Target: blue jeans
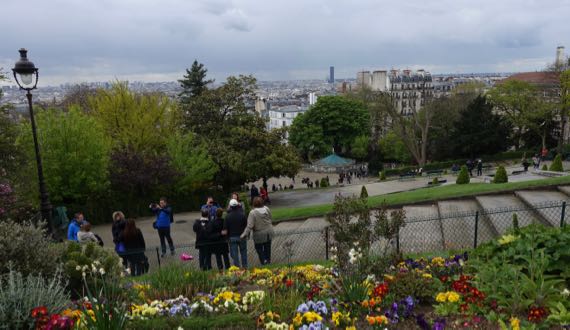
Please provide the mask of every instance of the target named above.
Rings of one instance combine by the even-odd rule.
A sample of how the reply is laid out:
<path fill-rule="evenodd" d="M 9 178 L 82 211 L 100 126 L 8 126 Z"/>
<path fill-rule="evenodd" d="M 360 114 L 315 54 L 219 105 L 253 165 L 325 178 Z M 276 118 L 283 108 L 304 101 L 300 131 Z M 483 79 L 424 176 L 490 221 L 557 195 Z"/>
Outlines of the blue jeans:
<path fill-rule="evenodd" d="M 238 267 L 246 268 L 248 267 L 247 254 L 247 240 L 243 239 L 243 240 L 238 236 L 234 237 L 230 237 L 229 245 L 230 249 L 230 254 L 234 265 Z M 241 266 L 240 264 L 240 260 L 239 256 L 241 254 Z M 238 254 L 238 250 L 239 248 L 239 255 Z"/>

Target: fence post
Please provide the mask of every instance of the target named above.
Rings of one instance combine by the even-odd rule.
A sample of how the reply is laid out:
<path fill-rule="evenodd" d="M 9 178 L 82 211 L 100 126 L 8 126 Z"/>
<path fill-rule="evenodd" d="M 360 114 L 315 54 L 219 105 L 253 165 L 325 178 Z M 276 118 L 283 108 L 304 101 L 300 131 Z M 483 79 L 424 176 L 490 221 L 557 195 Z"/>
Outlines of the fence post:
<path fill-rule="evenodd" d="M 156 247 L 156 255 L 158 263 L 158 266 L 160 269 L 161 265 L 160 256 L 159 252 L 159 248 L 157 247 Z"/>
<path fill-rule="evenodd" d="M 560 223 L 560 227 L 563 228 L 565 224 L 565 213 L 566 205 L 566 201 L 563 201 L 562 205 L 561 216 Z"/>
<path fill-rule="evenodd" d="M 475 218 L 475 222 L 474 239 L 474 248 L 477 248 L 478 238 L 478 229 L 479 215 L 479 211 L 476 211 Z"/>
<path fill-rule="evenodd" d="M 329 258 L 329 249 L 330 251 L 329 244 L 329 227 L 326 227 L 325 230 L 325 247 L 326 249 L 325 254 L 325 258 L 328 262 Z"/>
<path fill-rule="evenodd" d="M 399 234 L 400 230 L 398 230 L 398 233 L 396 235 L 396 251 L 398 255 L 400 252 L 400 238 Z"/>

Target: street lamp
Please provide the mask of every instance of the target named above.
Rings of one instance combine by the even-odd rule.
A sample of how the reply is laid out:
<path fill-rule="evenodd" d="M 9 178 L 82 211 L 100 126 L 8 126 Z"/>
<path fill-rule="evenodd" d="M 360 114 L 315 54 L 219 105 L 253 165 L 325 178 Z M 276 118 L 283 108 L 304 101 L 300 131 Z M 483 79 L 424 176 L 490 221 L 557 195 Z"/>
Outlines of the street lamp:
<path fill-rule="evenodd" d="M 12 71 L 17 84 L 21 89 L 27 91 L 26 96 L 28 101 L 30 118 L 31 122 L 37 167 L 41 205 L 40 206 L 42 219 L 48 222 L 48 230 L 52 232 L 51 223 L 51 217 L 52 207 L 49 201 L 49 196 L 45 184 L 39 146 L 37 137 L 36 126 L 32 103 L 32 97 L 31 90 L 36 89 L 38 78 L 38 69 L 34 66 L 33 62 L 29 61 L 27 57 L 27 50 L 23 48 L 19 50 L 20 58 L 16 63 Z"/>

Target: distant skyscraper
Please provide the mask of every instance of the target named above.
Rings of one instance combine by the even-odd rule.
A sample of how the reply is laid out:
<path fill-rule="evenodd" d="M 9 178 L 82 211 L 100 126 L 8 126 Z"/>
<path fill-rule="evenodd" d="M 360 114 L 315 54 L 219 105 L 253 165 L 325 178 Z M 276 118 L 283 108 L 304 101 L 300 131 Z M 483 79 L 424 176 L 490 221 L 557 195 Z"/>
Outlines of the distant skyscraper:
<path fill-rule="evenodd" d="M 329 83 L 333 83 L 335 82 L 334 73 L 334 66 L 330 66 L 330 72 L 329 79 Z"/>

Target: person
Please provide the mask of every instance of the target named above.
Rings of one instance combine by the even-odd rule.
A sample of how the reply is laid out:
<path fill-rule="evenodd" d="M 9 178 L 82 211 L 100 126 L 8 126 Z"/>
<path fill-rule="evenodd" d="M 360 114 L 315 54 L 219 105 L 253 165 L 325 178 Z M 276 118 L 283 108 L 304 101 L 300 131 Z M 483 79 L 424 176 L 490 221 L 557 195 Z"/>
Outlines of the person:
<path fill-rule="evenodd" d="M 459 172 L 460 168 L 458 164 L 454 163 L 452 166 L 451 170 L 453 174 L 457 174 Z"/>
<path fill-rule="evenodd" d="M 221 271 L 229 269 L 230 265 L 229 256 L 229 252 L 227 238 L 227 229 L 224 228 L 224 221 L 223 216 L 224 210 L 221 208 L 216 208 L 216 217 L 213 221 L 209 221 L 207 225 L 208 237 L 209 245 L 210 243 L 209 255 L 207 258 L 211 260 L 211 255 L 214 254 L 215 256 L 217 268 Z"/>
<path fill-rule="evenodd" d="M 544 147 L 541 150 L 541 161 L 547 160 L 546 159 L 546 158 L 548 154 L 548 149 Z"/>
<path fill-rule="evenodd" d="M 272 184 L 272 192 L 276 192 L 277 190 L 276 185 L 274 184 Z"/>
<path fill-rule="evenodd" d="M 252 231 L 253 235 L 254 245 L 261 264 L 264 265 L 271 263 L 271 243 L 274 233 L 272 222 L 272 217 L 270 209 L 264 205 L 263 201 L 260 197 L 256 197 L 253 201 L 253 210 L 249 213 L 246 227 L 240 238 L 245 239 Z"/>
<path fill-rule="evenodd" d="M 207 199 L 206 204 L 202 205 L 201 210 L 207 210 L 209 213 L 208 219 L 210 220 L 214 220 L 216 216 L 216 209 L 219 208 L 219 204 L 215 202 L 213 197 L 212 196 L 208 196 Z"/>
<path fill-rule="evenodd" d="M 258 188 L 254 185 L 256 184 L 252 184 L 251 191 L 250 189 L 250 194 L 251 204 L 253 204 L 253 200 L 254 198 L 259 196 L 260 194 Z"/>
<path fill-rule="evenodd" d="M 80 226 L 80 230 L 77 234 L 77 241 L 81 244 L 86 244 L 90 242 L 96 243 L 100 243 L 96 236 L 92 231 L 91 233 L 91 224 L 87 222 L 85 222 Z"/>
<path fill-rule="evenodd" d="M 235 198 L 229 201 L 229 210 L 226 217 L 224 227 L 227 231 L 227 234 L 229 238 L 229 242 L 230 254 L 234 265 L 237 267 L 247 268 L 248 264 L 247 249 L 247 240 L 241 238 L 240 236 L 244 231 L 247 225 L 247 219 L 243 209 L 239 207 L 239 203 Z"/>
<path fill-rule="evenodd" d="M 267 190 L 263 187 L 261 187 L 260 192 L 260 196 L 263 200 L 265 205 L 266 204 L 271 204 L 271 202 L 269 198 L 269 194 Z"/>
<path fill-rule="evenodd" d="M 120 236 L 119 240 L 123 242 L 126 250 L 125 254 L 132 276 L 138 276 L 144 274 L 149 271 L 149 266 L 148 259 L 145 254 L 146 247 L 144 237 L 140 229 L 136 227 L 135 221 L 131 219 L 126 220 L 124 229 Z"/>
<path fill-rule="evenodd" d="M 474 176 L 473 175 L 472 172 L 474 165 L 472 160 L 470 159 L 469 158 L 466 162 L 466 164 L 470 177 Z"/>
<path fill-rule="evenodd" d="M 535 155 L 532 157 L 533 167 L 535 170 L 539 169 L 539 162 L 538 157 L 539 156 Z"/>
<path fill-rule="evenodd" d="M 522 165 L 523 165 L 524 172 L 528 172 L 528 168 L 530 164 L 525 156 L 522 161 Z"/>
<path fill-rule="evenodd" d="M 159 237 L 161 246 L 161 258 L 164 258 L 166 254 L 166 247 L 165 240 L 168 242 L 172 257 L 175 255 L 175 249 L 171 235 L 171 224 L 173 221 L 172 212 L 172 208 L 168 205 L 166 197 L 161 197 L 158 204 L 154 203 L 149 206 L 152 212 L 156 214 L 156 220 L 153 226 L 158 232 Z"/>
<path fill-rule="evenodd" d="M 240 199 L 239 194 L 240 193 L 234 192 L 233 192 L 228 202 L 228 207 L 227 205 L 226 211 L 230 212 L 228 211 L 232 208 L 231 207 L 230 203 L 232 199 L 237 201 L 238 202 L 238 206 L 237 207 L 242 209 L 243 211 L 244 207 L 243 204 Z"/>
<path fill-rule="evenodd" d="M 481 176 L 482 174 L 483 164 L 481 159 L 479 159 L 477 163 L 477 176 Z"/>
<path fill-rule="evenodd" d="M 125 216 L 124 216 L 123 212 L 119 211 L 115 211 L 112 215 L 113 222 L 112 225 L 112 232 L 113 242 L 115 245 L 115 251 L 120 254 L 120 253 L 125 252 L 124 244 L 120 240 L 120 236 L 124 229 L 126 224 Z"/>
<path fill-rule="evenodd" d="M 211 254 L 209 250 L 210 248 L 208 238 L 207 226 L 209 221 L 209 209 L 201 209 L 201 217 L 194 222 L 193 226 L 193 230 L 196 235 L 195 244 L 195 248 L 198 249 L 199 259 L 199 266 L 201 270 L 211 270 Z"/>
<path fill-rule="evenodd" d="M 278 186 L 280 188 L 278 188 L 281 192 L 283 189 L 283 187 L 281 183 L 279 183 Z"/>
<path fill-rule="evenodd" d="M 85 222 L 84 216 L 82 212 L 78 212 L 74 214 L 74 217 L 70 222 L 67 233 L 67 239 L 70 241 L 78 241 L 78 239 L 77 235 L 80 230 L 81 225 Z"/>

